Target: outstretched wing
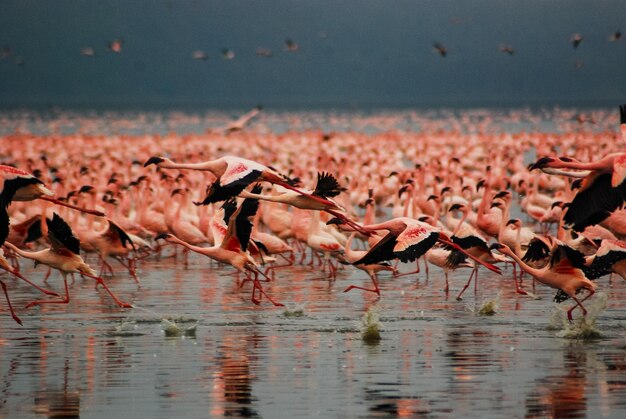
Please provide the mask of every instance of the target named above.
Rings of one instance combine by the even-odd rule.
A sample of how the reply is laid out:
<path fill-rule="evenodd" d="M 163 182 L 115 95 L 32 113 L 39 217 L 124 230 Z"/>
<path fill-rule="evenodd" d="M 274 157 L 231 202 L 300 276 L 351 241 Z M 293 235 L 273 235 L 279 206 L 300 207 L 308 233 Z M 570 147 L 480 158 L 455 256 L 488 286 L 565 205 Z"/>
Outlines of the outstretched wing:
<path fill-rule="evenodd" d="M 585 183 L 582 190 L 575 196 L 564 216 L 564 223 L 575 231 L 581 232 L 588 226 L 597 224 L 605 219 L 613 212 L 622 206 L 626 198 L 626 181 L 615 187 L 612 186 L 612 176 L 609 172 L 597 175 L 592 175 L 585 179 Z"/>
<path fill-rule="evenodd" d="M 372 247 L 369 250 L 362 258 L 354 262 L 353 265 L 358 265 L 362 264 L 364 265 L 375 264 L 384 261 L 395 259 L 394 248 L 397 244 L 396 237 L 393 233 L 389 233 L 385 236 Z"/>
<path fill-rule="evenodd" d="M 395 256 L 403 262 L 410 262 L 415 260 L 420 257 L 436 244 L 439 237 L 439 232 L 431 228 L 428 228 L 420 224 L 407 225 L 409 226 L 397 237 L 397 243 L 393 250 Z"/>
<path fill-rule="evenodd" d="M 225 224 L 228 225 L 231 217 L 237 209 L 237 204 L 236 199 L 237 198 L 234 197 L 227 199 L 224 203 L 221 208 L 222 208 L 224 213 L 223 218 Z"/>
<path fill-rule="evenodd" d="M 336 196 L 340 194 L 343 190 L 336 178 L 332 175 L 330 173 L 318 172 L 317 177 L 317 183 L 315 189 L 312 194 L 324 198 L 331 198 Z"/>
<path fill-rule="evenodd" d="M 48 229 L 48 239 L 51 244 L 53 249 L 60 249 L 65 248 L 75 254 L 80 254 L 80 241 L 74 236 L 70 227 L 58 214 L 54 213 L 51 221 L 48 217 L 46 221 Z"/>
<path fill-rule="evenodd" d="M 44 185 L 42 181 L 31 175 L 24 172 L 28 176 L 20 176 L 4 180 L 4 183 L 2 191 L 0 194 L 0 205 L 6 209 L 10 205 L 17 190 L 30 185 L 40 184 Z"/>
<path fill-rule="evenodd" d="M 241 245 L 242 250 L 245 252 L 248 246 L 253 225 L 251 219 L 256 213 L 259 207 L 258 199 L 247 198 L 241 203 L 241 208 L 235 220 L 236 234 Z M 260 194 L 262 191 L 262 187 L 259 183 L 252 188 L 251 193 L 256 194 Z"/>

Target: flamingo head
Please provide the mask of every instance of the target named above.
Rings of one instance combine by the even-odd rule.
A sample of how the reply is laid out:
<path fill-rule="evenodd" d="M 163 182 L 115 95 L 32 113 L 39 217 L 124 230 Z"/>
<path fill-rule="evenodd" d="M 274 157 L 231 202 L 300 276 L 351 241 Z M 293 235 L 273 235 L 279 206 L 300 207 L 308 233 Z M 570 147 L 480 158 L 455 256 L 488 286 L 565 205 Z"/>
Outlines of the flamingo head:
<path fill-rule="evenodd" d="M 530 171 L 537 169 L 540 169 L 548 167 L 550 167 L 550 164 L 556 161 L 557 160 L 551 157 L 543 157 L 539 159 L 536 162 L 528 167 Z"/>
<path fill-rule="evenodd" d="M 497 243 L 493 243 L 489 248 L 489 250 L 495 250 L 500 252 L 503 253 L 503 251 L 507 249 L 506 245 L 496 242 Z"/>

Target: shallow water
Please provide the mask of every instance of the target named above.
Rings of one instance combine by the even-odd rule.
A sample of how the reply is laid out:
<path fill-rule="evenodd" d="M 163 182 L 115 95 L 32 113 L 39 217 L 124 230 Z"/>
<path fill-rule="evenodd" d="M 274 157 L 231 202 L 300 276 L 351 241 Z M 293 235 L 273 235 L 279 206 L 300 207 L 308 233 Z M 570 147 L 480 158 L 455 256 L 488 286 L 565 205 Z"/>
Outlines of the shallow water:
<path fill-rule="evenodd" d="M 145 259 L 140 266 L 141 287 L 122 271 L 107 282 L 118 296 L 143 308 L 119 310 L 102 290 L 96 291 L 91 281 L 78 277 L 70 287 L 71 303 L 17 311 L 25 325 L 20 327 L 3 311 L 0 316 L 0 417 L 151 417 L 155 418 L 224 416 L 245 417 L 351 417 L 406 416 L 449 417 L 463 414 L 475 417 L 623 417 L 626 412 L 626 340 L 624 335 L 626 284 L 622 279 L 600 279 L 599 288 L 608 294 L 608 309 L 600 314 L 596 325 L 603 337 L 590 342 L 557 338 L 558 330 L 549 328 L 553 291 L 539 284 L 534 291 L 542 300 L 514 295 L 510 270 L 501 277 L 481 271 L 477 292 L 470 286 L 462 302 L 454 299 L 470 271 L 458 271 L 451 275 L 450 296 L 445 296 L 441 271 L 431 266 L 430 273 L 396 278 L 381 275 L 382 298 L 358 291 L 342 292 L 350 283 L 369 285 L 363 273 L 351 269 L 341 270 L 335 283 L 320 278 L 319 268 L 300 266 L 277 271 L 276 280 L 265 285 L 266 291 L 292 311 L 273 307 L 264 299 L 259 308 L 250 302 L 250 283 L 238 288 L 232 268 L 222 267 L 194 254 L 186 270 L 180 258 Z M 361 339 L 361 318 L 374 303 L 379 308 L 381 341 L 366 343 Z M 33 290 L 4 275 L 17 308 L 38 297 Z M 166 337 L 163 317 L 185 328 L 199 321 L 195 335 Z M 500 295 L 496 313 L 489 317 L 475 315 L 482 304 Z M 39 283 L 46 270 L 23 263 L 23 273 Z M 62 279 L 54 272 L 48 286 L 61 292 Z M 410 271 L 414 264 L 400 266 L 402 271 Z"/>

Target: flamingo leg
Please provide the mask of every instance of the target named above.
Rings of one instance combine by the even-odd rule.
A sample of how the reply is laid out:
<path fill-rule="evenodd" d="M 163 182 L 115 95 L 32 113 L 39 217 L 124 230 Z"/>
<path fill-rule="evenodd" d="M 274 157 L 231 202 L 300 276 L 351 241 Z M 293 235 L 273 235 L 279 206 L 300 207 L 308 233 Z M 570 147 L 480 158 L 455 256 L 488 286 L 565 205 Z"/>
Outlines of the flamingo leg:
<path fill-rule="evenodd" d="M 462 296 L 463 294 L 469 286 L 472 280 L 472 279 L 477 272 L 477 268 L 474 268 L 471 273 L 469 277 L 467 282 L 462 290 L 456 298 L 458 300 L 462 300 Z"/>
<path fill-rule="evenodd" d="M 259 305 L 262 297 L 264 296 L 275 306 L 284 306 L 284 304 L 275 302 L 264 290 L 262 286 L 258 279 L 258 275 L 259 271 L 257 270 L 253 270 L 254 275 L 253 279 L 253 286 L 252 297 L 251 299 L 254 304 Z M 259 293 L 259 298 L 256 298 L 256 293 L 257 289 Z"/>
<path fill-rule="evenodd" d="M 121 258 L 117 258 L 117 259 L 129 272 L 137 284 L 141 283 L 140 282 L 136 274 L 136 270 L 135 269 L 132 265 L 132 259 L 129 259 L 129 261 L 128 265 L 124 263 L 124 262 Z"/>
<path fill-rule="evenodd" d="M 85 273 L 81 272 L 81 275 L 83 275 L 93 279 L 96 280 L 99 285 L 103 286 L 103 287 L 116 303 L 119 306 L 123 308 L 134 308 L 131 304 L 121 301 L 107 286 L 102 279 L 102 278 Z"/>
<path fill-rule="evenodd" d="M 370 277 L 372 281 L 372 283 L 374 287 L 373 289 L 367 288 L 361 286 L 351 285 L 344 290 L 343 293 L 348 292 L 353 289 L 359 289 L 361 290 L 376 293 L 380 298 L 380 290 L 377 281 L 376 275 L 374 274 L 370 274 Z"/>
<path fill-rule="evenodd" d="M 578 300 L 575 296 L 571 296 L 572 298 L 576 303 L 575 305 L 570 308 L 567 312 L 568 319 L 571 323 L 573 321 L 572 312 L 576 307 L 580 307 L 583 313 L 583 317 L 587 316 L 587 311 L 582 304 L 585 301 L 594 294 L 595 294 L 595 290 L 589 290 L 589 294 L 582 299 L 583 300 Z"/>
<path fill-rule="evenodd" d="M 22 276 L 20 272 L 18 271 L 8 271 L 11 273 L 15 276 L 21 279 L 38 290 L 45 294 L 57 297 L 61 297 L 60 296 L 59 294 L 55 292 L 39 286 L 28 279 Z"/>
<path fill-rule="evenodd" d="M 420 258 L 416 259 L 416 268 L 414 271 L 402 273 L 395 275 L 396 277 L 409 276 L 407 275 L 419 274 L 420 272 L 419 259 Z"/>
<path fill-rule="evenodd" d="M 0 286 L 2 287 L 8 306 L 10 312 L 12 317 L 18 324 L 22 325 L 22 321 L 21 320 L 15 313 L 10 300 L 7 289 L 6 284 L 2 281 L 0 281 Z"/>
<path fill-rule="evenodd" d="M 36 305 L 51 304 L 68 304 L 70 300 L 69 295 L 69 290 L 67 282 L 66 273 L 62 272 L 63 279 L 64 281 L 65 291 L 65 295 L 64 299 L 60 300 L 39 300 L 28 303 L 25 307 L 27 309 L 31 307 Z"/>

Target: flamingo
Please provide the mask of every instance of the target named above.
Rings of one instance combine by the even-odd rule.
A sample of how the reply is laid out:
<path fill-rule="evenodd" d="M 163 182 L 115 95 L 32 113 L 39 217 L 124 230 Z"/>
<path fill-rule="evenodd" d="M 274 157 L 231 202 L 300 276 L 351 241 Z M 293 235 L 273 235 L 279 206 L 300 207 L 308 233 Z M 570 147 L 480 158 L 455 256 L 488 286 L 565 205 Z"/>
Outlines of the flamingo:
<path fill-rule="evenodd" d="M 63 206 L 86 213 L 98 216 L 104 216 L 103 212 L 83 208 L 75 206 L 52 197 L 53 193 L 45 187 L 44 182 L 39 179 L 32 174 L 12 166 L 0 165 L 0 180 L 4 180 L 0 194 L 0 204 L 2 207 L 0 210 L 5 210 L 14 201 L 30 201 L 39 199 Z"/>
<path fill-rule="evenodd" d="M 596 285 L 586 277 L 583 271 L 579 268 L 575 267 L 569 257 L 574 251 L 566 246 L 559 244 L 553 253 L 549 264 L 540 269 L 531 267 L 520 258 L 506 245 L 499 243 L 493 243 L 490 248 L 508 256 L 512 258 L 519 264 L 522 269 L 540 282 L 553 288 L 561 290 L 577 303 L 567 311 L 568 320 L 573 322 L 572 311 L 579 306 L 585 317 L 587 312 L 582 303 L 595 293 Z M 585 289 L 589 292 L 587 296 L 580 300 L 575 296 L 580 289 Z"/>
<path fill-rule="evenodd" d="M 371 230 L 388 230 L 387 234 L 360 259 L 352 264 L 371 264 L 394 259 L 398 259 L 403 262 L 410 262 L 416 260 L 424 254 L 438 242 L 457 250 L 474 260 L 478 263 L 499 274 L 500 269 L 468 253 L 438 229 L 428 224 L 415 219 L 404 217 L 397 217 L 384 222 L 365 226 Z M 333 219 L 328 222 L 342 224 L 339 220 Z"/>
<path fill-rule="evenodd" d="M 251 300 L 256 305 L 260 304 L 260 298 L 264 295 L 275 306 L 283 306 L 283 304 L 275 302 L 263 289 L 258 279 L 260 271 L 256 262 L 246 251 L 248 246 L 252 227 L 249 217 L 254 216 L 258 208 L 258 200 L 246 199 L 242 203 L 229 218 L 228 223 L 228 228 L 224 238 L 220 245 L 209 247 L 201 247 L 190 244 L 169 233 L 162 233 L 157 236 L 156 240 L 164 240 L 170 243 L 179 244 L 190 250 L 203 255 L 219 262 L 231 265 L 238 271 L 246 274 L 253 273 L 253 288 Z M 259 298 L 255 297 L 257 289 L 259 292 Z"/>
<path fill-rule="evenodd" d="M 216 181 L 210 186 L 205 199 L 195 205 L 205 205 L 226 200 L 231 197 L 239 195 L 243 190 L 255 181 L 264 181 L 276 184 L 295 191 L 301 193 L 298 189 L 291 185 L 292 180 L 278 172 L 257 162 L 234 156 L 225 156 L 214 160 L 197 163 L 176 163 L 166 157 L 152 156 L 144 163 L 144 167 L 154 164 L 158 167 L 169 169 L 184 169 L 208 171 L 217 177 Z"/>
<path fill-rule="evenodd" d="M 0 267 L 2 269 L 21 279 L 46 294 L 59 297 L 58 293 L 40 287 L 21 275 L 21 273 L 16 269 L 10 266 L 4 255 L 3 249 L 1 247 L 6 241 L 9 229 L 9 218 L 5 211 L 0 211 Z M 8 307 L 12 317 L 18 324 L 22 325 L 21 319 L 15 314 L 9 297 L 6 285 L 1 279 L 0 284 L 4 292 Z"/>
<path fill-rule="evenodd" d="M 69 303 L 69 292 L 66 278 L 68 273 L 77 273 L 95 280 L 102 286 L 119 306 L 123 308 L 132 308 L 132 305 L 121 301 L 112 292 L 100 277 L 97 277 L 95 271 L 87 264 L 84 261 L 80 255 L 80 241 L 74 236 L 70 227 L 58 214 L 54 213 L 52 219 L 46 218 L 46 224 L 48 231 L 47 237 L 52 247 L 43 250 L 31 252 L 20 249 L 9 242 L 4 244 L 21 256 L 33 260 L 37 263 L 45 264 L 60 271 L 63 277 L 65 288 L 65 298 L 62 300 L 38 300 L 30 303 L 25 307 L 29 308 L 35 305 L 50 304 L 65 304 Z"/>
<path fill-rule="evenodd" d="M 302 209 L 324 211 L 342 220 L 363 234 L 372 234 L 362 229 L 364 228 L 347 217 L 338 211 L 344 212 L 346 210 L 332 199 L 344 190 L 339 184 L 336 178 L 329 173 L 318 172 L 317 177 L 317 183 L 314 191 L 301 190 L 297 193 L 291 190 L 282 191 L 277 195 L 271 195 L 253 194 L 245 190 L 240 193 L 240 196 L 279 203 L 284 203 Z"/>

